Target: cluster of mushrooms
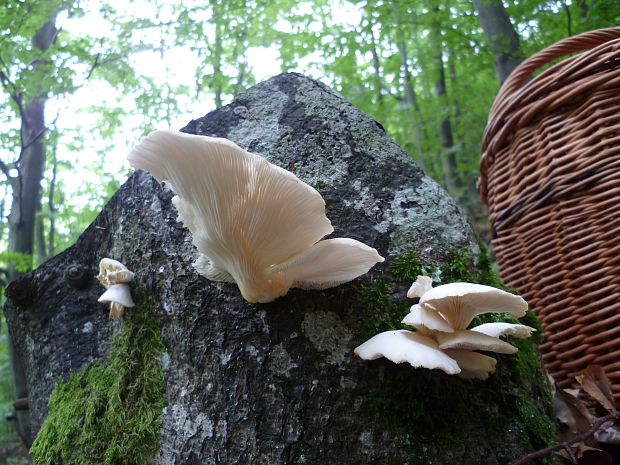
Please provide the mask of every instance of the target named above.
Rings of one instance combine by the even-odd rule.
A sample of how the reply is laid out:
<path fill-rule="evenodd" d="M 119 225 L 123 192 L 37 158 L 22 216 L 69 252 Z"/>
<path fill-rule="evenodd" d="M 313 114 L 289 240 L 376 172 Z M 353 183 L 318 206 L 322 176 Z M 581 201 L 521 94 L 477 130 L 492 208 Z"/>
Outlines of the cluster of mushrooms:
<path fill-rule="evenodd" d="M 262 157 L 248 152 L 226 139 L 159 130 L 148 135 L 127 156 L 132 168 L 147 170 L 160 182 L 166 182 L 176 194 L 172 201 L 178 212 L 178 217 L 190 231 L 199 255 L 194 264 L 196 270 L 211 281 L 235 282 L 246 301 L 266 303 L 286 294 L 290 288 L 325 289 L 353 280 L 384 260 L 375 249 L 351 238 L 322 239 L 334 230 L 325 213 L 325 202 L 319 193 L 290 172 L 272 164 Z M 416 329 L 389 331 L 377 335 L 355 349 L 356 354 L 367 360 L 385 357 L 396 363 L 408 362 L 413 366 L 440 370 L 463 377 L 485 379 L 495 370 L 496 360 L 476 350 L 513 354 L 518 349 L 499 338 L 505 334 L 524 339 L 534 330 L 521 324 L 489 323 L 467 329 L 474 316 L 489 312 L 507 312 L 517 318 L 525 314 L 528 304 L 520 297 L 491 287 L 466 283 L 453 283 L 433 288 L 431 278 L 419 277 L 408 292 L 408 298 L 420 298 L 402 322 Z M 133 273 L 116 260 L 102 259 L 98 279 L 108 289 L 98 301 L 111 302 L 111 316 L 121 317 L 125 307 L 133 306 L 128 284 L 133 278 Z"/>
<path fill-rule="evenodd" d="M 134 279 L 134 273 L 121 263 L 115 260 L 108 258 L 100 259 L 98 280 L 107 290 L 99 297 L 98 301 L 105 303 L 110 302 L 110 316 L 117 318 L 123 317 L 125 307 L 133 307 L 135 305 L 130 292 L 129 283 Z"/>
<path fill-rule="evenodd" d="M 413 366 L 439 370 L 465 378 L 486 379 L 495 369 L 497 360 L 476 350 L 508 354 L 516 353 L 518 349 L 499 338 L 506 335 L 521 338 L 528 338 L 534 329 L 525 325 L 499 322 L 482 324 L 467 330 L 475 316 L 486 313 L 507 313 L 516 318 L 524 317 L 528 305 L 521 297 L 493 287 L 476 284 L 458 282 L 432 287 L 432 278 L 420 275 L 406 294 L 410 298 L 419 297 L 419 302 L 412 307 L 401 323 L 414 327 L 416 331 L 402 330 L 386 331 L 373 337 L 355 349 L 355 353 L 364 360 L 371 360 L 384 357 L 395 363 L 407 362 Z"/>

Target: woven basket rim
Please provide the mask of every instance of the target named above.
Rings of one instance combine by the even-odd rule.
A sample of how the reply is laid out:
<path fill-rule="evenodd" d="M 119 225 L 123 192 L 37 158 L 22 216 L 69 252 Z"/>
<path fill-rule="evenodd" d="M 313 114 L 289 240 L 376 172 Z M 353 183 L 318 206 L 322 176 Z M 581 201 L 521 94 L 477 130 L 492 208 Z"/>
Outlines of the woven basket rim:
<path fill-rule="evenodd" d="M 537 86 L 550 80 L 559 80 L 558 76 L 570 75 L 566 70 L 587 72 L 587 62 L 591 60 L 592 54 L 603 54 L 607 51 L 620 49 L 620 26 L 610 28 L 594 30 L 566 38 L 545 48 L 522 62 L 511 74 L 503 84 L 498 93 L 490 111 L 482 143 L 482 156 L 480 162 L 480 176 L 478 180 L 478 187 L 482 201 L 488 206 L 488 179 L 487 174 L 489 166 L 493 164 L 495 154 L 515 127 L 532 119 L 537 113 L 531 109 L 527 110 L 520 108 L 526 99 L 529 103 L 536 102 L 535 109 L 544 106 L 546 102 L 536 100 L 542 96 L 537 91 Z M 561 61 L 543 72 L 527 83 L 532 74 L 541 67 L 573 52 L 584 52 Z M 572 95 L 567 93 L 566 98 L 552 103 L 558 107 Z M 593 82 L 592 86 L 600 86 L 600 82 Z M 583 92 L 580 87 L 573 92 Z"/>

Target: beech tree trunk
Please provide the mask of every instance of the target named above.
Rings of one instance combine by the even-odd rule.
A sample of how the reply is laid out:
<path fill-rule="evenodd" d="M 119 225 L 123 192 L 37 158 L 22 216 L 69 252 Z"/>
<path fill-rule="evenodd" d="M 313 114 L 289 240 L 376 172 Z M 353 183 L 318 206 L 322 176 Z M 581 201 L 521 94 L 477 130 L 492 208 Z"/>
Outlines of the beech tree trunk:
<path fill-rule="evenodd" d="M 493 55 L 495 72 L 500 83 L 503 83 L 510 74 L 524 59 L 520 51 L 519 37 L 503 5 L 501 0 L 471 0 L 478 14 L 480 22 L 488 41 L 490 50 Z"/>
<path fill-rule="evenodd" d="M 36 216 L 40 206 L 41 192 L 41 183 L 44 174 L 45 154 L 44 136 L 46 131 L 45 118 L 45 105 L 47 98 L 47 89 L 40 89 L 40 92 L 23 105 L 23 95 L 11 95 L 20 109 L 22 151 L 16 164 L 18 175 L 10 180 L 12 191 L 12 200 L 11 209 L 8 219 L 8 251 L 32 256 L 34 250 L 36 221 Z M 25 384 L 26 375 L 20 355 L 15 353 L 10 346 L 9 350 L 13 379 L 15 400 L 28 396 Z M 55 16 L 38 29 L 32 40 L 33 47 L 43 52 L 47 51 L 55 40 L 58 31 L 55 26 Z M 22 436 L 27 437 L 31 434 L 27 411 L 18 411 L 19 429 Z M 8 273 L 9 280 L 15 280 L 20 274 L 15 268 L 9 268 Z M 35 61 L 32 65 L 35 71 L 40 69 L 42 63 Z"/>
<path fill-rule="evenodd" d="M 423 267 L 463 273 L 481 277 L 486 268 L 470 225 L 453 200 L 388 137 L 379 124 L 319 82 L 294 73 L 279 75 L 240 94 L 232 103 L 187 124 L 183 132 L 224 137 L 290 171 L 322 194 L 337 237 L 351 237 L 376 248 L 387 260 L 356 281 L 322 291 L 293 290 L 270 304 L 251 304 L 243 300 L 235 283 L 209 282 L 191 267 L 197 253 L 171 202 L 172 193 L 143 171 L 132 175 L 73 246 L 7 287 L 6 318 L 16 351 L 24 364 L 32 427 L 28 440 L 34 438 L 48 415 L 47 402 L 58 381 L 107 357 L 113 335 L 124 322 L 109 319 L 107 305 L 96 302 L 103 289 L 94 279 L 100 258 L 116 258 L 136 273 L 131 285 L 137 305 L 128 312 L 142 312 L 151 301 L 165 350 L 157 360 L 166 377 L 158 447 L 150 463 L 162 465 L 423 464 L 499 465 L 540 447 L 548 441 L 537 422 L 548 424 L 547 386 L 539 358 L 527 340 L 517 356 L 500 356 L 497 372 L 488 381 L 464 380 L 438 372 L 380 360 L 362 361 L 352 354 L 355 347 L 373 334 L 399 322 L 413 302 L 404 296 L 414 277 Z M 61 446 L 72 450 L 73 444 L 46 444 L 44 435 L 36 440 L 41 448 Z M 140 428 L 122 432 L 130 438 L 146 434 Z M 69 398 L 60 408 L 77 409 Z M 84 426 L 78 420 L 74 426 L 77 435 Z"/>
<path fill-rule="evenodd" d="M 430 36 L 430 41 L 433 48 L 436 74 L 434 90 L 439 103 L 439 112 L 440 118 L 438 127 L 441 145 L 441 150 L 440 154 L 443 168 L 444 180 L 445 185 L 449 193 L 455 195 L 458 185 L 456 156 L 454 150 L 454 144 L 451 121 L 449 111 L 444 62 L 444 53 L 441 32 L 441 24 L 438 20 L 434 20 L 431 27 Z M 434 7 L 434 12 L 438 18 L 439 7 Z"/>

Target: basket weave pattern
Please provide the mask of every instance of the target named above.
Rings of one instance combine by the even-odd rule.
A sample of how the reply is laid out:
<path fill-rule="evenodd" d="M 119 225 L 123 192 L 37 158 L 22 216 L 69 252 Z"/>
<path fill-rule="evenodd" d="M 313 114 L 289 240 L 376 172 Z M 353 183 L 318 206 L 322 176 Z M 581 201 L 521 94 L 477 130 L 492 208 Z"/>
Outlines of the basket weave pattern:
<path fill-rule="evenodd" d="M 492 108 L 484 138 L 479 187 L 483 201 L 487 204 L 494 237 L 493 245 L 502 278 L 507 285 L 518 289 L 536 312 L 545 329 L 545 342 L 540 346 L 547 369 L 563 388 L 574 384 L 574 376 L 591 364 L 600 364 L 612 381 L 614 396 L 620 401 L 620 27 L 585 33 L 562 41 L 536 54 L 519 66 L 504 84 Z M 527 84 L 523 84 L 539 67 L 567 54 L 583 50 L 587 51 L 565 59 L 544 71 Z"/>

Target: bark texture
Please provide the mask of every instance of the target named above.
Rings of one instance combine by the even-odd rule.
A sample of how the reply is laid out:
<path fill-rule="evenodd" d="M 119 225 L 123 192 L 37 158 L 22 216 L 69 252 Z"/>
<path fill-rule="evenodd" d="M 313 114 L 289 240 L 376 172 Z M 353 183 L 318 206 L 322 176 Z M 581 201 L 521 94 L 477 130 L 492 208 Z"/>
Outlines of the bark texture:
<path fill-rule="evenodd" d="M 542 400 L 529 397 L 529 388 L 538 378 L 524 380 L 498 372 L 490 382 L 466 381 L 434 371 L 418 370 L 384 361 L 364 362 L 353 356 L 353 348 L 364 340 L 361 328 L 377 315 L 368 298 L 372 278 L 385 281 L 401 303 L 410 282 L 397 282 L 386 272 L 397 258 L 414 250 L 428 264 L 445 264 L 449 250 L 466 251 L 475 263 L 479 250 L 467 221 L 452 200 L 385 133 L 380 125 L 322 84 L 297 74 L 281 74 L 248 90 L 230 104 L 188 124 L 185 132 L 225 137 L 291 171 L 322 193 L 337 237 L 352 237 L 376 248 L 388 260 L 357 281 L 324 291 L 294 291 L 270 304 L 249 304 L 242 299 L 235 284 L 209 282 L 190 266 L 197 254 L 170 201 L 172 194 L 143 171 L 130 177 L 74 246 L 10 286 L 6 313 L 15 351 L 26 368 L 32 435 L 40 428 L 47 412 L 47 400 L 57 380 L 107 355 L 110 335 L 119 322 L 109 322 L 106 305 L 95 303 L 103 288 L 93 280 L 101 257 L 117 258 L 135 272 L 134 295 L 148 294 L 155 304 L 166 350 L 161 359 L 166 386 L 161 446 L 152 463 L 164 465 L 247 464 L 283 465 L 288 464 L 501 464 L 541 445 L 544 436 L 531 428 L 526 415 L 545 416 L 544 408 L 523 413 L 519 401 L 540 407 Z M 514 359 L 506 356 L 499 365 L 514 367 Z M 483 405 L 478 414 L 467 413 L 470 405 Z"/>
<path fill-rule="evenodd" d="M 479 16 L 480 22 L 489 43 L 490 50 L 493 55 L 495 72 L 501 85 L 510 74 L 524 59 L 520 49 L 519 37 L 510 20 L 509 16 L 500 0 L 471 0 Z"/>

